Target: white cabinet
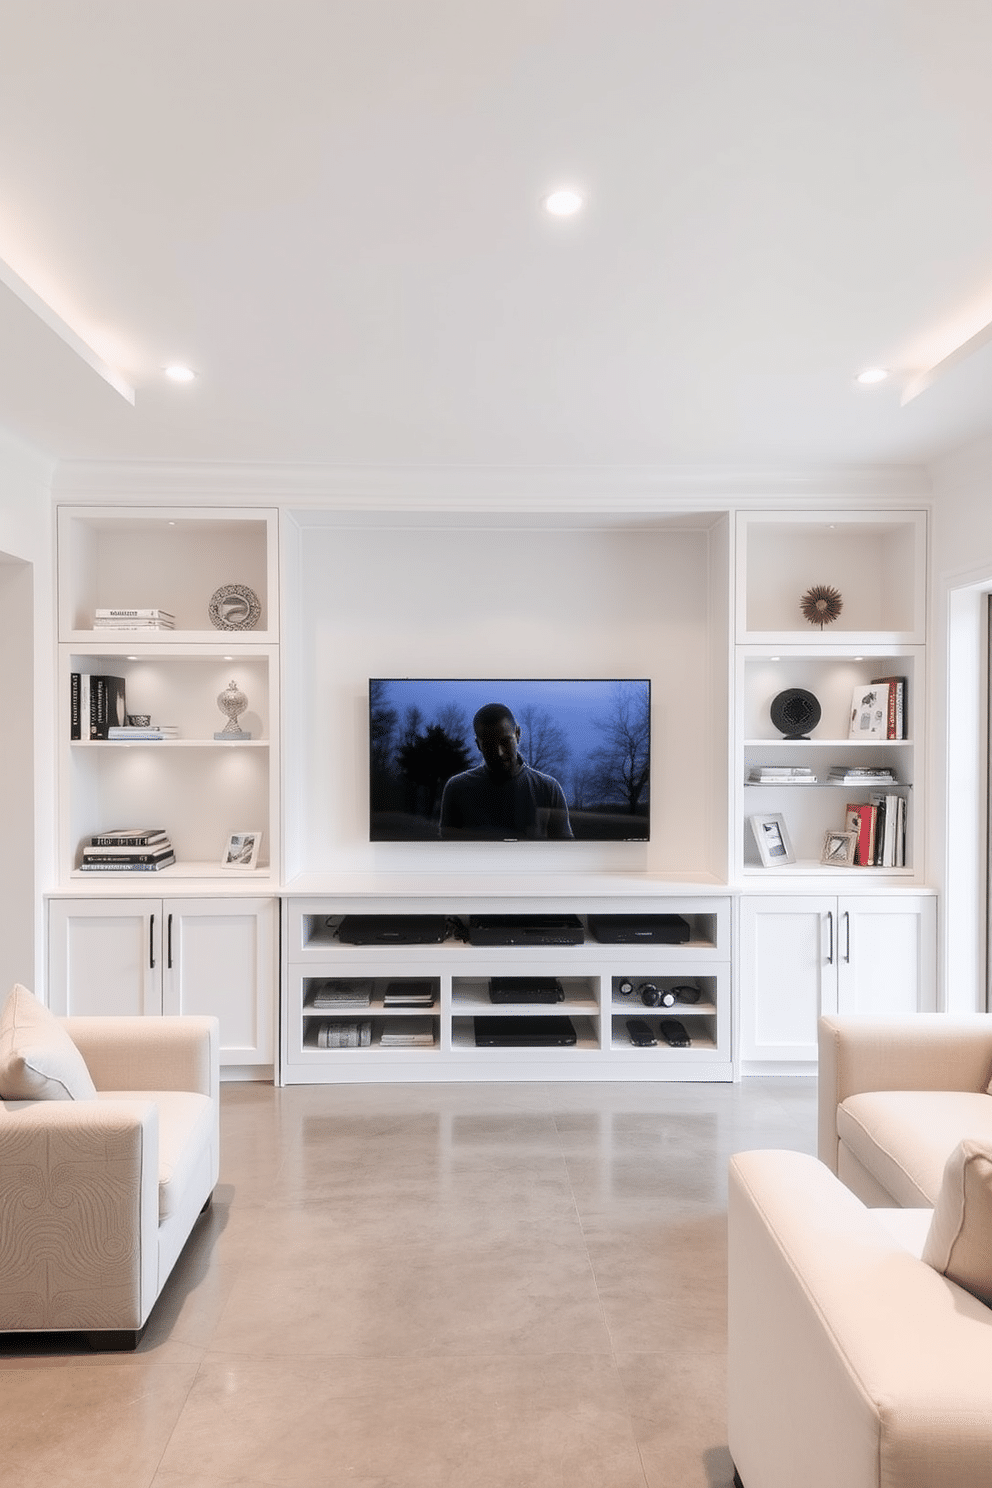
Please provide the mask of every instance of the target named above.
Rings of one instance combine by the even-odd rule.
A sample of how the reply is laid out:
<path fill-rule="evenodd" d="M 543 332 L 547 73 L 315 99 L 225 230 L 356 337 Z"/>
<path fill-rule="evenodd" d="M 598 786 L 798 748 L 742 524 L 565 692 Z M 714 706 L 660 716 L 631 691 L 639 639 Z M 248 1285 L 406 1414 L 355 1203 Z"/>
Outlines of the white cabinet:
<path fill-rule="evenodd" d="M 740 904 L 740 966 L 741 1032 L 739 1054 L 744 1070 L 765 1063 L 809 1064 L 817 1059 L 816 1032 L 818 1015 L 830 1012 L 889 1015 L 935 1009 L 936 941 L 936 903 L 930 895 L 882 893 L 853 895 L 745 895 Z"/>
<path fill-rule="evenodd" d="M 731 902 L 728 896 L 599 900 L 586 899 L 406 898 L 350 899 L 341 895 L 284 899 L 284 956 L 281 1079 L 286 1083 L 441 1080 L 732 1080 L 730 954 Z M 572 915 L 580 926 L 575 943 L 473 945 L 465 921 L 474 913 Z M 349 946 L 338 934 L 344 913 L 378 916 L 421 914 L 442 918 L 448 933 L 435 944 Z M 589 925 L 596 914 L 673 915 L 685 920 L 688 938 L 681 943 L 601 943 Z M 567 1019 L 575 1036 L 572 1043 L 548 1047 L 525 1039 L 523 1045 L 487 1047 L 479 1038 L 479 1020 L 525 1019 L 537 1016 Z M 557 981 L 562 999 L 549 1005 L 530 1001 L 493 1003 L 491 981 L 502 976 Z M 670 1046 L 660 1027 L 667 1017 L 682 1023 L 689 1044 Z M 634 1017 L 646 1022 L 656 1042 L 636 1048 L 627 1025 Z M 420 1007 L 401 1006 L 401 993 L 417 986 L 425 1000 Z M 651 1005 L 642 999 L 649 986 L 658 994 Z M 416 1029 L 423 1029 L 423 1042 L 411 1042 Z"/>
<path fill-rule="evenodd" d="M 272 897 L 161 898 L 121 896 L 117 898 L 52 898 L 48 904 L 49 1003 L 58 1014 L 211 1014 L 219 1017 L 222 1061 L 227 1066 L 274 1065 L 278 967 L 278 902 Z"/>

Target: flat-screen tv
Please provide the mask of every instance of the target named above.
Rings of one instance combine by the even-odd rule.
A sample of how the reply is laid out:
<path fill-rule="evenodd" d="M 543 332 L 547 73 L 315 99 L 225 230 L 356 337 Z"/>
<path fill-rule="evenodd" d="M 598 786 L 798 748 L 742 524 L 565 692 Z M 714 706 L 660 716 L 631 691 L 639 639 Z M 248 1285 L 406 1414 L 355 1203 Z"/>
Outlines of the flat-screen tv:
<path fill-rule="evenodd" d="M 541 840 L 621 842 L 650 839 L 650 679 L 496 679 L 374 678 L 369 681 L 370 799 L 371 841 L 450 840 L 527 842 Z"/>

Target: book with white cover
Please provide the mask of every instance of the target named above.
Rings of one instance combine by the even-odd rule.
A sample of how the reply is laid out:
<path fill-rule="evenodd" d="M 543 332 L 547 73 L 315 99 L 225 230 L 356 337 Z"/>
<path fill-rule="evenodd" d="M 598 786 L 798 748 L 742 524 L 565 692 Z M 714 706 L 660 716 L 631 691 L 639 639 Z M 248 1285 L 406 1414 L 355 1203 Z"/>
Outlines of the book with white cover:
<path fill-rule="evenodd" d="M 859 685 L 853 692 L 850 719 L 849 737 L 853 739 L 887 739 L 888 728 L 889 694 L 891 683 L 868 683 Z"/>

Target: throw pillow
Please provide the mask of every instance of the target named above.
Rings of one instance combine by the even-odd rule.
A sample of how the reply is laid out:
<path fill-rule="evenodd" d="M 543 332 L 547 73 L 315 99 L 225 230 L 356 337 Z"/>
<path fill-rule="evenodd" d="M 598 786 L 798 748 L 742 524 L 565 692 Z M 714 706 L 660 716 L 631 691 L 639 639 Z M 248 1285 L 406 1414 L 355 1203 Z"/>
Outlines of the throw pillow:
<path fill-rule="evenodd" d="M 17 983 L 10 993 L 0 1013 L 0 1098 L 11 1100 L 96 1100 L 96 1090 L 84 1059 L 61 1024 L 26 988 Z"/>
<path fill-rule="evenodd" d="M 992 1146 L 971 1138 L 962 1141 L 948 1159 L 922 1256 L 922 1260 L 992 1307 Z"/>

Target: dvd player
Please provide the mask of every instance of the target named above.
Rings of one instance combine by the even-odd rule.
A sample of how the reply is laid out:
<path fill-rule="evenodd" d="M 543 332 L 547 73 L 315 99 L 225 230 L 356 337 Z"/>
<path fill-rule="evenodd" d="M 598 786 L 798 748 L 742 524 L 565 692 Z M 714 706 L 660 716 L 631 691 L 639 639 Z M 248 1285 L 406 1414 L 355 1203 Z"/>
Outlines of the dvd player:
<path fill-rule="evenodd" d="M 403 945 L 436 944 L 444 941 L 446 933 L 446 921 L 444 916 L 423 916 L 345 915 L 336 931 L 338 939 L 344 943 L 355 945 Z"/>
<path fill-rule="evenodd" d="M 494 1004 L 517 1003 L 521 1004 L 538 1003 L 556 1003 L 562 1001 L 564 997 L 562 983 L 555 977 L 521 977 L 500 976 L 489 979 L 489 999 Z"/>
<path fill-rule="evenodd" d="M 470 915 L 468 921 L 468 937 L 471 944 L 478 946 L 561 946 L 582 944 L 584 939 L 583 926 L 578 917 L 570 914 L 555 915 Z"/>
<path fill-rule="evenodd" d="M 690 925 L 683 917 L 672 914 L 601 915 L 595 914 L 589 917 L 589 929 L 596 941 L 605 944 L 682 944 L 688 941 L 690 936 Z"/>

